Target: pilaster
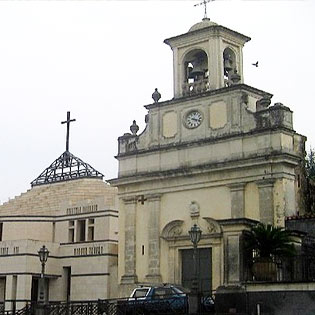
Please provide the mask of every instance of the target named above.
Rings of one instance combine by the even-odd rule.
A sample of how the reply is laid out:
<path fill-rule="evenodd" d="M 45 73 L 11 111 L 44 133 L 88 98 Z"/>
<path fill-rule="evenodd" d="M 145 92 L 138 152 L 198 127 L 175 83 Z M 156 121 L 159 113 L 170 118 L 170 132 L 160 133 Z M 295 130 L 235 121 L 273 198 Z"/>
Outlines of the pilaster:
<path fill-rule="evenodd" d="M 228 285 L 236 285 L 240 283 L 242 279 L 241 248 L 240 239 L 242 234 L 238 233 L 233 233 L 225 236 L 225 272 L 224 270 L 225 278 L 225 283 Z"/>
<path fill-rule="evenodd" d="M 231 217 L 234 218 L 244 218 L 245 216 L 245 183 L 235 183 L 237 184 L 233 184 L 229 185 L 231 196 Z"/>
<path fill-rule="evenodd" d="M 17 278 L 16 297 L 17 302 L 16 303 L 16 309 L 22 309 L 25 305 L 25 300 L 31 300 L 31 293 L 32 279 L 32 275 L 18 275 Z M 45 294 L 49 294 L 47 290 L 44 290 Z M 48 301 L 48 297 L 47 295 L 47 299 Z"/>
<path fill-rule="evenodd" d="M 122 284 L 131 284 L 137 282 L 136 267 L 136 209 L 137 199 L 134 195 L 133 197 L 123 198 L 124 205 L 125 219 L 125 262 L 124 260 L 125 266 L 125 274 L 122 276 L 121 281 Z"/>
<path fill-rule="evenodd" d="M 14 306 L 14 302 L 12 301 L 16 300 L 17 281 L 17 276 L 15 275 L 7 275 L 6 278 L 6 285 L 5 300 L 8 302 L 5 302 L 5 309 L 6 311 L 10 311 L 13 310 Z"/>
<path fill-rule="evenodd" d="M 264 223 L 265 224 L 274 224 L 274 187 L 275 179 L 265 179 L 256 182 L 259 192 L 259 210 L 260 222 Z"/>
<path fill-rule="evenodd" d="M 150 282 L 155 283 L 159 283 L 162 281 L 160 273 L 160 235 L 159 231 L 160 223 L 160 206 L 161 194 L 150 195 L 146 196 L 148 204 L 149 217 L 148 232 L 149 239 L 148 242 L 149 246 L 148 257 L 148 273 L 145 278 Z"/>

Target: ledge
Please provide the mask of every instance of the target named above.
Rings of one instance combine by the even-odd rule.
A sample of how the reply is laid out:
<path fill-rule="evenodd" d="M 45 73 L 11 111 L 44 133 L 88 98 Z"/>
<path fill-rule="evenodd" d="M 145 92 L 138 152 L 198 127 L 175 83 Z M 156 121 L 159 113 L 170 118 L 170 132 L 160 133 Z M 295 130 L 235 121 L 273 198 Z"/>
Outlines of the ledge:
<path fill-rule="evenodd" d="M 269 93 L 259 89 L 250 86 L 245 84 L 236 84 L 238 85 L 233 85 L 229 87 L 225 87 L 201 93 L 195 95 L 179 97 L 169 100 L 161 102 L 149 104 L 143 106 L 147 109 L 151 109 L 159 107 L 161 107 L 182 102 L 189 101 L 209 96 L 219 95 L 227 93 L 229 93 L 232 91 L 241 91 L 245 90 L 249 92 L 255 93 L 262 96 L 266 96 L 271 99 L 273 95 Z"/>

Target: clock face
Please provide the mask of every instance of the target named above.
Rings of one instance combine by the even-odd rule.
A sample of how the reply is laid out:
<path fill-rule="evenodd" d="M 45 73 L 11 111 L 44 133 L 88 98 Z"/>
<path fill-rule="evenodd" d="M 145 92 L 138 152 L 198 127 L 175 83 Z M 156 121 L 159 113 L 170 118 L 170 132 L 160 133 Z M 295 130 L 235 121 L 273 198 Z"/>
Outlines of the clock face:
<path fill-rule="evenodd" d="M 203 118 L 202 113 L 196 110 L 192 110 L 194 111 L 190 111 L 186 116 L 185 121 L 186 127 L 191 129 L 193 128 L 197 128 L 201 123 Z"/>

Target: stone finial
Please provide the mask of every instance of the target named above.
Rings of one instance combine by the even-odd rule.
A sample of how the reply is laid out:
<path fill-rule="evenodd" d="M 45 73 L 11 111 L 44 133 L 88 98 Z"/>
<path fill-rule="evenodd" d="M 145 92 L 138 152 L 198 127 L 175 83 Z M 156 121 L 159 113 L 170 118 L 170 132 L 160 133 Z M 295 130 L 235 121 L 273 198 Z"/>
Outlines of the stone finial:
<path fill-rule="evenodd" d="M 256 109 L 257 111 L 262 110 L 268 108 L 271 103 L 271 97 L 270 99 L 269 95 L 264 95 L 261 99 L 256 102 Z"/>
<path fill-rule="evenodd" d="M 159 93 L 157 88 L 155 88 L 155 90 L 153 94 L 152 93 L 152 97 L 155 103 L 159 103 L 158 102 L 161 97 L 161 94 Z"/>
<path fill-rule="evenodd" d="M 137 135 L 138 129 L 139 131 L 139 126 L 137 125 L 135 120 L 133 120 L 133 124 L 130 126 L 130 130 L 133 135 Z"/>

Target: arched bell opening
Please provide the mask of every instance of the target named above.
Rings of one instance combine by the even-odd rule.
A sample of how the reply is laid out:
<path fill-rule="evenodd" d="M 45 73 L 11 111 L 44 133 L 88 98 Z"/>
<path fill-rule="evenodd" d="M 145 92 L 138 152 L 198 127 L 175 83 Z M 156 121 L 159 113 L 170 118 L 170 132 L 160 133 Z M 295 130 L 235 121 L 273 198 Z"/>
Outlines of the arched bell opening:
<path fill-rule="evenodd" d="M 224 86 L 227 87 L 232 85 L 233 83 L 234 78 L 237 73 L 236 62 L 236 57 L 234 52 L 231 48 L 227 47 L 224 51 L 223 53 L 223 57 L 224 77 Z"/>
<path fill-rule="evenodd" d="M 182 87 L 183 96 L 195 94 L 203 92 L 209 90 L 209 78 L 208 61 L 208 57 L 204 50 L 198 49 L 194 49 L 196 50 L 191 51 L 185 56 L 183 61 L 184 69 L 184 78 L 183 82 Z"/>

